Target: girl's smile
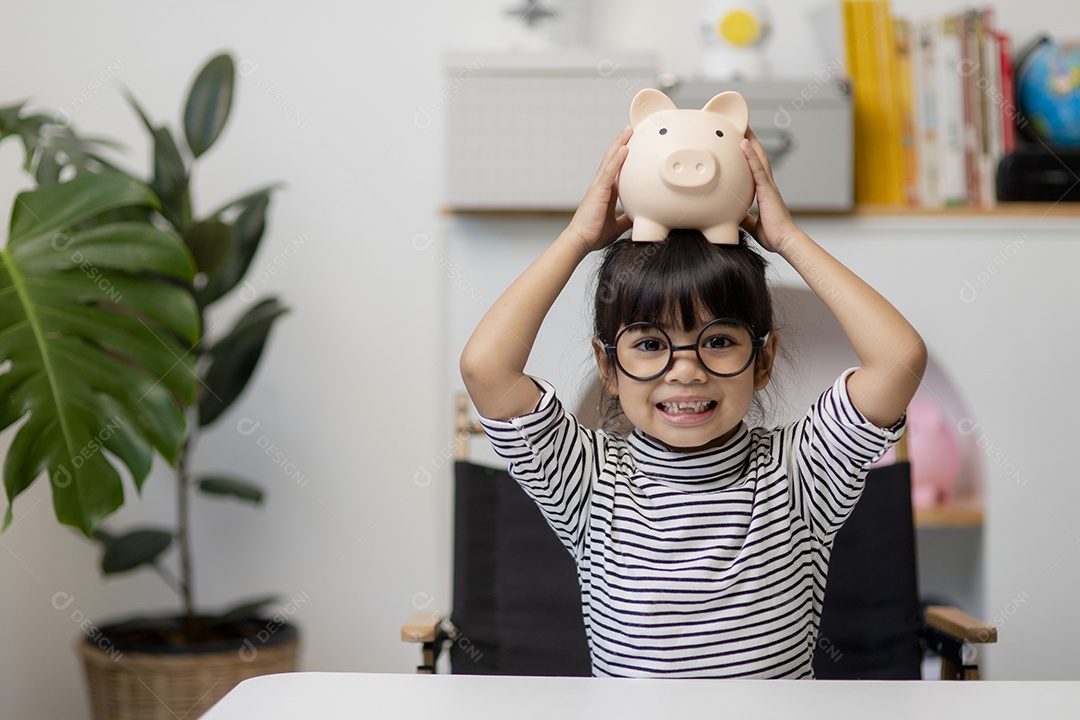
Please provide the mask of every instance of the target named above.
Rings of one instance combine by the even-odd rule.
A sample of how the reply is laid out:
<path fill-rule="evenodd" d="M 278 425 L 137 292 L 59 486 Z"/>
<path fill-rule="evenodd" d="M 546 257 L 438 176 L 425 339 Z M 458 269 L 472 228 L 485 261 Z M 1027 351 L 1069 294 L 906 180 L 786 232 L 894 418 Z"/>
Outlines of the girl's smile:
<path fill-rule="evenodd" d="M 674 449 L 702 449 L 723 444 L 734 434 L 749 408 L 752 399 L 753 387 L 750 373 L 734 378 L 715 378 L 702 372 L 701 381 L 703 386 L 693 388 L 677 387 L 684 381 L 666 376 L 653 381 L 643 382 L 624 377 L 619 378 L 620 399 L 624 412 L 635 427 L 656 440 Z M 641 385 L 653 385 L 657 387 L 646 388 Z"/>
<path fill-rule="evenodd" d="M 668 422 L 679 425 L 689 425 L 707 421 L 713 415 L 718 404 L 715 400 L 691 396 L 683 396 L 661 401 L 655 405 Z"/>

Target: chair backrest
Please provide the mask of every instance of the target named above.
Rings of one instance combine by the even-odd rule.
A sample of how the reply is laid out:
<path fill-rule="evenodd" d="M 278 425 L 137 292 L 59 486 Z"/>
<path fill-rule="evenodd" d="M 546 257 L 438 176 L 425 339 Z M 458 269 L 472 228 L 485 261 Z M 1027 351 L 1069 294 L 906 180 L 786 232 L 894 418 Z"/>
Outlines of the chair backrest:
<path fill-rule="evenodd" d="M 911 498 L 910 464 L 906 461 L 870 469 L 863 494 L 852 513 L 835 538 L 829 568 L 819 638 L 813 663 L 816 676 L 822 679 L 919 679 L 921 662 L 919 635 L 921 621 L 916 570 L 915 535 Z"/>
<path fill-rule="evenodd" d="M 452 620 L 461 633 L 450 649 L 452 673 L 468 674 L 589 676 L 591 671 L 575 565 L 533 502 L 506 472 L 459 459 L 455 466 L 454 589 Z M 862 497 L 836 537 L 832 551 L 819 637 L 814 659 L 815 674 L 822 679 L 919 679 L 921 662 L 919 605 L 909 463 L 902 462 L 870 469 Z"/>
<path fill-rule="evenodd" d="M 461 633 L 450 649 L 452 673 L 459 674 L 543 675 L 587 676 L 592 673 L 581 609 L 581 596 L 574 562 L 536 506 L 507 472 L 460 460 L 455 465 L 454 589 L 452 621 Z"/>

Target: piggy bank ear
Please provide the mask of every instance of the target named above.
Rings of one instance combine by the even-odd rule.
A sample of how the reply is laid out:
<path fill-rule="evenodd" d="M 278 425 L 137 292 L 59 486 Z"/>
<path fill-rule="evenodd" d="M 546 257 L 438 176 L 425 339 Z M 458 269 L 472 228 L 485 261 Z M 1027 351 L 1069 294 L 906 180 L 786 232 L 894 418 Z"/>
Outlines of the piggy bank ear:
<path fill-rule="evenodd" d="M 715 112 L 724 116 L 736 126 L 741 134 L 745 133 L 749 120 L 749 112 L 747 104 L 742 95 L 733 91 L 726 91 L 715 96 L 701 109 L 704 111 Z"/>
<path fill-rule="evenodd" d="M 637 127 L 642 120 L 651 115 L 662 110 L 673 110 L 677 108 L 671 99 L 659 90 L 648 88 L 638 92 L 632 101 L 630 109 L 631 126 Z"/>

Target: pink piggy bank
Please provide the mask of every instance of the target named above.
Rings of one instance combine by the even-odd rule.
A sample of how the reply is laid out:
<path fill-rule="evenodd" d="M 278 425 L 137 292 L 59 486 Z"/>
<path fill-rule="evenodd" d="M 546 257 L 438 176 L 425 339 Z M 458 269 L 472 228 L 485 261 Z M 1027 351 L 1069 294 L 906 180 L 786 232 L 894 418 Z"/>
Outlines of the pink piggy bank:
<path fill-rule="evenodd" d="M 729 91 L 716 95 L 700 110 L 680 110 L 662 91 L 646 89 L 639 92 L 631 102 L 630 117 L 634 131 L 628 143 L 628 153 L 618 179 L 619 197 L 626 214 L 633 220 L 632 239 L 636 241 L 663 241 L 672 229 L 699 229 L 712 244 L 738 244 L 740 222 L 746 217 L 754 197 L 754 184 L 749 166 L 740 147 L 748 125 L 749 111 L 745 99 L 738 93 Z"/>

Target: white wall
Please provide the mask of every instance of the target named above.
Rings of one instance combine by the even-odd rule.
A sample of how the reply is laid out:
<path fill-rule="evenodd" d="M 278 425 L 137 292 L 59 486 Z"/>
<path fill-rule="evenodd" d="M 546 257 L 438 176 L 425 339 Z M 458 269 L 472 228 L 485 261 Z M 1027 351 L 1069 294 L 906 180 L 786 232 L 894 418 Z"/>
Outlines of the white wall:
<path fill-rule="evenodd" d="M 391 3 L 279 2 L 25 2 L 11 3 L 0 26 L 0 103 L 31 96 L 39 108 L 64 108 L 82 130 L 130 138 L 132 165 L 144 164 L 148 145 L 117 90 L 127 85 L 155 117 L 174 125 L 195 67 L 222 48 L 247 61 L 230 128 L 197 177 L 196 202 L 204 209 L 265 181 L 284 180 L 257 268 L 286 260 L 258 289 L 278 293 L 294 308 L 274 333 L 253 389 L 200 443 L 196 469 L 231 470 L 260 479 L 270 494 L 262 510 L 200 500 L 195 506 L 198 596 L 208 608 L 269 590 L 294 603 L 304 632 L 303 669 L 409 672 L 418 654 L 397 641 L 397 625 L 416 605 L 449 606 L 449 484 L 446 469 L 451 393 L 459 387 L 453 360 L 475 318 L 560 228 L 555 219 L 501 225 L 440 217 L 442 51 L 500 46 L 514 28 L 502 15 L 511 0 Z M 1077 505 L 1066 436 L 1077 387 L 1069 360 L 1078 350 L 1064 311 L 1077 303 L 1070 270 L 1079 259 L 1074 226 L 1032 223 L 1031 241 L 970 305 L 957 302 L 958 287 L 991 261 L 1017 229 L 964 224 L 934 227 L 812 224 L 812 231 L 901 305 L 944 359 L 990 439 L 1031 480 L 1022 487 L 990 467 L 986 605 L 992 617 L 1023 592 L 1030 599 L 1007 617 L 992 673 L 1000 678 L 1079 677 L 1075 630 L 1052 634 L 1078 588 Z M 105 581 L 96 575 L 94 548 L 53 521 L 47 489 L 41 484 L 16 502 L 16 525 L 0 539 L 0 690 L 5 718 L 86 717 L 86 704 L 73 651 L 83 617 L 97 624 L 134 609 L 169 611 L 176 602 L 151 574 Z M 692 71 L 697 2 L 603 1 L 574 16 L 576 33 L 609 47 L 656 51 L 670 70 Z M 584 269 L 545 329 L 535 372 L 579 384 L 585 378 Z M 773 3 L 777 27 L 771 54 L 778 73 L 797 76 L 818 61 L 800 13 L 816 1 Z M 1080 13 L 1071 3 L 1009 1 L 998 16 L 1023 39 L 1039 27 L 1080 29 Z M 169 478 L 159 471 L 143 496 L 109 523 L 115 528 L 167 519 L 171 506 Z M 0 196 L 6 209 L 22 182 L 15 146 L 0 149 Z M 235 430 L 243 417 L 261 424 L 250 436 Z M 935 3 L 925 0 L 895 5 L 929 13 Z M 54 607 L 57 592 L 75 598 L 63 610 Z"/>

